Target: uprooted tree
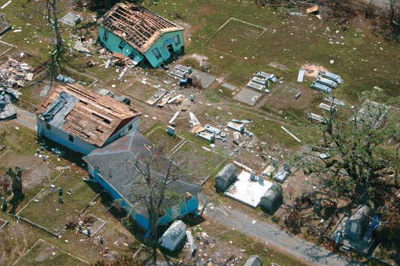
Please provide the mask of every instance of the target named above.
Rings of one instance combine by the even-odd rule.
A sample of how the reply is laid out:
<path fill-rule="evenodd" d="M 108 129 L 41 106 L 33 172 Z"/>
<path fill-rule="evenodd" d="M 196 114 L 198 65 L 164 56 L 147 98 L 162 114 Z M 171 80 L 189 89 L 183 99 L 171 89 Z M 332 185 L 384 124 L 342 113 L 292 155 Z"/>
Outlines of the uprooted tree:
<path fill-rule="evenodd" d="M 320 127 L 322 135 L 322 142 L 312 147 L 312 151 L 303 157 L 302 166 L 309 174 L 313 173 L 320 178 L 322 186 L 335 193 L 336 199 L 346 195 L 352 202 L 360 204 L 368 203 L 377 207 L 383 204 L 390 188 L 399 189 L 400 148 L 400 124 L 392 119 L 396 117 L 390 115 L 390 107 L 367 100 L 359 110 L 355 108 L 354 116 L 346 122 L 339 121 L 333 113 L 325 118 L 326 123 Z M 329 156 L 318 156 L 324 154 Z"/>

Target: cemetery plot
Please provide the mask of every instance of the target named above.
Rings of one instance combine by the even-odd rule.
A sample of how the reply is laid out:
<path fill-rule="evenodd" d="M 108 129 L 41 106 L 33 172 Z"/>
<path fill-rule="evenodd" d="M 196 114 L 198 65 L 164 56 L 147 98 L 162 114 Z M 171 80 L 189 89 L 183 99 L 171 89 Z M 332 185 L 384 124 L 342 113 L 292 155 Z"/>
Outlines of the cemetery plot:
<path fill-rule="evenodd" d="M 29 220 L 30 222 L 38 225 L 57 235 L 63 231 L 68 218 L 73 218 L 77 216 L 97 194 L 82 178 L 83 177 L 72 171 L 66 171 L 56 178 L 51 185 L 47 187 L 34 197 L 34 199 L 23 208 L 18 215 L 25 219 Z M 63 203 L 60 203 L 59 196 L 59 188 L 62 188 L 62 195 Z"/>
<path fill-rule="evenodd" d="M 178 136 L 174 137 L 168 135 L 163 127 L 159 126 L 161 127 L 156 126 L 155 128 L 151 129 L 145 134 L 147 138 L 165 153 L 169 153 L 170 152 L 183 140 L 182 138 Z"/>
<path fill-rule="evenodd" d="M 190 173 L 195 182 L 199 184 L 203 184 L 211 174 L 215 173 L 218 167 L 226 162 L 226 158 L 225 158 L 218 154 L 204 149 L 200 146 L 196 144 L 191 142 L 186 142 L 182 147 L 178 149 L 176 153 L 172 155 L 172 159 L 186 172 Z"/>
<path fill-rule="evenodd" d="M 264 33 L 265 29 L 256 25 L 232 18 L 231 18 L 222 26 L 208 42 L 208 47 L 222 52 L 236 56 L 243 56 L 247 48 L 251 46 L 256 39 Z"/>
<path fill-rule="evenodd" d="M 14 265 L 32 265 L 30 266 L 37 265 L 45 266 L 62 265 L 78 265 L 76 266 L 88 265 L 89 263 L 77 257 L 75 257 L 61 250 L 49 243 L 41 239 L 39 239 L 31 248 L 31 249 L 18 260 L 16 262 Z"/>

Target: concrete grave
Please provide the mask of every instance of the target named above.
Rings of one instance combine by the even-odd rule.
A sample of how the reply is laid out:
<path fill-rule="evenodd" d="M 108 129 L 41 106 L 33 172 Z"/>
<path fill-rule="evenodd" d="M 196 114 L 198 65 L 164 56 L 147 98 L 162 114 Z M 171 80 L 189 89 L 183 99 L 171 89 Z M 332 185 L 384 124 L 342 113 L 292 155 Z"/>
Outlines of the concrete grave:
<path fill-rule="evenodd" d="M 261 98 L 262 94 L 258 92 L 256 92 L 250 89 L 244 88 L 240 91 L 240 92 L 235 95 L 234 99 L 244 103 L 252 106 L 256 104 L 257 101 Z"/>
<path fill-rule="evenodd" d="M 229 197 L 239 201 L 251 207 L 256 208 L 259 204 L 263 195 L 268 191 L 273 184 L 272 182 L 266 181 L 262 178 L 257 181 L 251 181 L 251 173 L 247 171 L 243 170 L 239 175 L 237 180 L 224 194 Z"/>
<path fill-rule="evenodd" d="M 217 174 L 215 184 L 216 190 L 219 192 L 223 192 L 236 180 L 237 176 L 237 169 L 235 165 L 231 163 L 227 165 Z"/>

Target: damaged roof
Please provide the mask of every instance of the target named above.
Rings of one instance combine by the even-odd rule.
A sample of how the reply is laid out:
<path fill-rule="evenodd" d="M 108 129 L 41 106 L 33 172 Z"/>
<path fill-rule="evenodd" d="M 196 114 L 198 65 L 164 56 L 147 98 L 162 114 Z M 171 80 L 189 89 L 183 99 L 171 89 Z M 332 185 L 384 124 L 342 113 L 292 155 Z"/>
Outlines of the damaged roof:
<path fill-rule="evenodd" d="M 134 208 L 143 215 L 147 215 L 147 210 L 140 200 L 143 195 L 143 191 L 146 187 L 142 174 L 138 170 L 136 163 L 137 161 L 140 168 L 144 169 L 146 163 L 150 161 L 149 167 L 151 172 L 152 180 L 159 185 L 169 171 L 170 176 L 166 186 L 166 198 L 162 207 L 168 209 L 173 206 L 188 193 L 194 195 L 202 191 L 201 186 L 193 183 L 189 177 L 181 173 L 180 168 L 158 150 L 151 151 L 155 148 L 150 141 L 138 132 L 130 132 L 130 133 L 102 148 L 94 150 L 82 159 L 95 169 L 96 169 L 103 179 L 113 187 L 125 200 L 133 205 L 135 204 Z M 143 168 L 139 165 L 143 164 Z"/>
<path fill-rule="evenodd" d="M 158 39 L 163 33 L 178 31 L 184 29 L 177 25 L 155 14 L 142 6 L 131 3 L 117 3 L 114 7 L 107 12 L 99 21 L 98 24 L 107 30 L 112 32 L 120 38 L 122 39 L 135 49 L 144 54 Z"/>
<path fill-rule="evenodd" d="M 37 116 L 43 121 L 70 134 L 98 147 L 102 147 L 111 136 L 136 117 L 141 115 L 140 112 L 108 96 L 99 95 L 92 91 L 78 84 L 67 84 L 65 85 L 60 85 L 52 89 L 48 95 L 38 106 L 36 112 Z"/>

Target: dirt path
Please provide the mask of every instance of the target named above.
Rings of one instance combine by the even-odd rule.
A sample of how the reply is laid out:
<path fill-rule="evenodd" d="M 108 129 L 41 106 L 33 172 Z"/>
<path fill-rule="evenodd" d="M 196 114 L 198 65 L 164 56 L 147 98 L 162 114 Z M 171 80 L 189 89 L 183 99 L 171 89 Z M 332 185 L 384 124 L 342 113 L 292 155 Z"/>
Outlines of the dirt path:
<path fill-rule="evenodd" d="M 335 253 L 300 238 L 296 236 L 290 235 L 277 227 L 261 220 L 255 220 L 251 217 L 239 211 L 232 208 L 228 216 L 221 213 L 214 208 L 214 210 L 209 209 L 208 207 L 206 216 L 221 224 L 239 231 L 247 235 L 257 238 L 268 245 L 300 259 L 311 265 L 340 266 L 348 266 L 363 265 L 360 263 L 347 261 Z"/>
<path fill-rule="evenodd" d="M 361 0 L 361 1 L 366 3 L 369 4 L 371 3 L 375 5 L 376 6 L 384 8 L 384 7 L 388 7 L 390 3 L 390 0 Z"/>
<path fill-rule="evenodd" d="M 24 126 L 29 128 L 30 129 L 35 131 L 37 130 L 36 123 L 36 115 L 28 111 L 15 106 L 15 107 L 17 110 L 17 117 L 16 122 L 17 122 Z"/>

